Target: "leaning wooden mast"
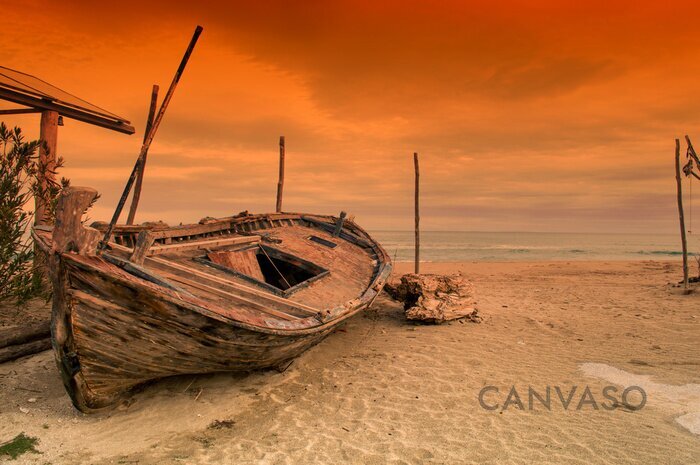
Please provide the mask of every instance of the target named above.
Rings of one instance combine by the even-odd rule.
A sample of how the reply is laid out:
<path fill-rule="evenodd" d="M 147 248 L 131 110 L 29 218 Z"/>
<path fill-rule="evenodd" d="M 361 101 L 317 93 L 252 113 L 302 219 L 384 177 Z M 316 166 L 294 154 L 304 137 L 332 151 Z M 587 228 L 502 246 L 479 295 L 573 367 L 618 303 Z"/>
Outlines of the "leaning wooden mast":
<path fill-rule="evenodd" d="M 138 158 L 134 166 L 112 218 L 109 224 L 99 248 L 101 251 L 106 248 L 115 225 L 118 220 L 136 178 L 137 173 L 147 154 L 148 150 L 176 88 L 203 28 L 201 26 L 197 26 L 192 38 L 184 55 L 161 105 L 161 106 L 145 139 Z"/>

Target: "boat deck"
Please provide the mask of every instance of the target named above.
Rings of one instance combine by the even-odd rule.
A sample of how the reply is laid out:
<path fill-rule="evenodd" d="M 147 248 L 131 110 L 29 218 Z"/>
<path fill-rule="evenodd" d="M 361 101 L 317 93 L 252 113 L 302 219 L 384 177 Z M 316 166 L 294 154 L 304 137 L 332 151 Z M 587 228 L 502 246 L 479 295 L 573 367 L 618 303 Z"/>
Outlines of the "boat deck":
<path fill-rule="evenodd" d="M 269 243 L 271 247 L 304 259 L 331 272 L 288 296 L 290 301 L 318 309 L 333 308 L 343 304 L 357 297 L 370 285 L 377 263 L 360 247 L 344 240 L 332 237 L 330 233 L 309 227 L 297 225 L 257 230 L 256 234 L 265 235 L 282 243 Z M 249 281 L 195 260 L 204 256 L 205 252 L 201 250 L 190 250 L 182 252 L 161 254 L 159 258 L 185 264 L 192 269 L 248 286 L 252 285 Z M 337 243 L 335 248 L 331 249 L 317 244 L 308 238 L 313 236 Z M 213 251 L 231 250 L 236 247 L 225 246 L 209 249 Z M 194 288 L 192 293 L 205 295 Z"/>
<path fill-rule="evenodd" d="M 142 263 L 137 266 L 130 261 L 136 242 L 135 235 L 127 240 L 110 243 L 112 249 L 104 258 L 112 256 L 119 261 L 111 263 L 127 272 L 129 279 L 139 278 L 148 284 L 169 287 L 174 291 L 189 295 L 212 311 L 233 319 L 259 320 L 270 326 L 318 325 L 334 309 L 352 305 L 371 285 L 377 274 L 379 263 L 373 251 L 343 237 L 335 237 L 326 229 L 311 222 L 287 220 L 257 224 L 254 230 L 231 234 L 229 230 L 219 236 L 203 235 L 187 236 L 184 240 L 157 242 L 151 246 Z M 258 250 L 258 254 L 281 253 L 301 262 L 312 264 L 324 272 L 287 290 L 287 285 L 277 290 L 264 282 L 259 270 L 246 271 L 247 276 L 212 262 L 208 257 L 218 254 L 233 254 L 252 249 Z M 38 235 L 50 244 L 50 231 L 37 231 Z M 260 254 L 261 265 L 271 259 Z M 280 273 L 274 266 L 267 273 Z M 245 242 L 235 243 L 238 238 Z"/>

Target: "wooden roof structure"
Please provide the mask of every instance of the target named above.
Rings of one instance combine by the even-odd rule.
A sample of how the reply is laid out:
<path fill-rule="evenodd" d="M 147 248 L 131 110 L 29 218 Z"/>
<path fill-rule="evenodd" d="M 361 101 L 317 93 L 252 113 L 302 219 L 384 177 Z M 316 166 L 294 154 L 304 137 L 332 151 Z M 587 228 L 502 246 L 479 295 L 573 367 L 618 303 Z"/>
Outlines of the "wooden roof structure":
<path fill-rule="evenodd" d="M 134 134 L 135 130 L 128 120 L 84 100 L 34 76 L 2 66 L 0 66 L 0 99 L 24 106 L 25 108 L 0 109 L 0 116 L 33 113 L 41 113 L 40 138 L 43 143 L 39 150 L 39 159 L 45 168 L 44 172 L 38 174 L 38 181 L 44 189 L 55 177 L 54 169 L 57 161 L 57 149 L 58 127 L 63 125 L 63 117 L 69 118 L 129 135 Z M 43 224 L 47 217 L 46 208 L 48 200 L 35 196 L 35 209 L 34 220 L 35 224 Z"/>
<path fill-rule="evenodd" d="M 0 110 L 0 114 L 36 113 L 47 111 L 53 111 L 62 116 L 126 134 L 133 134 L 135 130 L 128 120 L 88 102 L 34 76 L 5 67 L 0 66 L 0 99 L 28 107 L 23 109 Z"/>

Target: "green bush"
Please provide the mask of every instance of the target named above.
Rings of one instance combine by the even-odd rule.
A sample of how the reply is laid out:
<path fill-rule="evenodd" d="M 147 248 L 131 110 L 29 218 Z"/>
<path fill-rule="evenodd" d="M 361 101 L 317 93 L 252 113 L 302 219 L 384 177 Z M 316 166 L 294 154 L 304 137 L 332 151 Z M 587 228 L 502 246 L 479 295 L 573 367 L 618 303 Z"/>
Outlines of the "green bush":
<path fill-rule="evenodd" d="M 19 305 L 42 292 L 39 279 L 40 271 L 34 268 L 34 250 L 29 231 L 33 216 L 33 212 L 27 210 L 34 194 L 47 199 L 47 218 L 52 219 L 56 201 L 61 185 L 50 178 L 44 187 L 38 180 L 38 174 L 47 172 L 47 167 L 42 165 L 37 154 L 42 142 L 38 140 L 26 142 L 20 128 L 9 129 L 4 123 L 0 124 L 0 301 L 11 301 Z M 62 160 L 58 159 L 56 165 L 52 170 L 53 174 L 62 164 Z M 62 179 L 61 184 L 67 184 L 66 180 Z"/>

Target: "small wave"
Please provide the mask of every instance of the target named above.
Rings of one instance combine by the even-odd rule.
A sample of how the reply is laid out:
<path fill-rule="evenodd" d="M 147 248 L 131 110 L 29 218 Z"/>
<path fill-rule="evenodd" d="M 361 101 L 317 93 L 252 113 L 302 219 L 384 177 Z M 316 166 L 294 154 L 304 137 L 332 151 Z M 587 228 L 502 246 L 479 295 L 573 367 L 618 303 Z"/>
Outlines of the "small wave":
<path fill-rule="evenodd" d="M 646 255 L 668 255 L 673 256 L 682 255 L 682 251 L 664 250 L 653 250 L 651 251 L 638 251 L 637 254 Z M 693 253 L 689 253 L 689 255 L 694 255 Z"/>
<path fill-rule="evenodd" d="M 521 251 L 525 250 L 529 251 L 534 250 L 557 250 L 561 248 L 559 246 L 545 245 L 530 245 L 508 244 L 499 244 L 497 245 L 489 245 L 480 247 L 476 247 L 479 249 L 488 250 L 494 249 L 493 250 L 517 251 Z"/>

